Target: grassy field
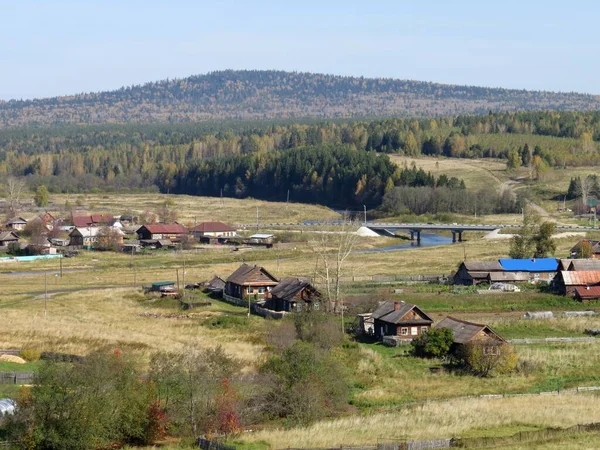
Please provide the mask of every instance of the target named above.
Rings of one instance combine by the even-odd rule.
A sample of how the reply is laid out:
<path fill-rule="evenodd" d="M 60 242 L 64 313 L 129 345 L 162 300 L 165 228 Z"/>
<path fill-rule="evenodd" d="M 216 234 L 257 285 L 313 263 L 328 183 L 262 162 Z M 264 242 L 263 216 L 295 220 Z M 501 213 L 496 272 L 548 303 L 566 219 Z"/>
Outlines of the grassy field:
<path fill-rule="evenodd" d="M 220 221 L 233 224 L 256 224 L 258 207 L 259 223 L 298 222 L 309 219 L 328 219 L 340 217 L 337 213 L 323 206 L 297 203 L 287 203 L 269 202 L 252 199 L 243 200 L 228 198 L 205 197 L 151 193 L 152 194 L 82 194 L 78 195 L 54 194 L 49 197 L 52 203 L 48 208 L 50 212 L 65 216 L 64 205 L 67 200 L 72 204 L 73 210 L 79 210 L 89 212 L 107 212 L 111 214 L 131 214 L 136 215 L 146 211 L 157 211 L 168 201 L 171 208 L 177 211 L 179 221 L 185 224 L 192 224 L 205 221 Z"/>

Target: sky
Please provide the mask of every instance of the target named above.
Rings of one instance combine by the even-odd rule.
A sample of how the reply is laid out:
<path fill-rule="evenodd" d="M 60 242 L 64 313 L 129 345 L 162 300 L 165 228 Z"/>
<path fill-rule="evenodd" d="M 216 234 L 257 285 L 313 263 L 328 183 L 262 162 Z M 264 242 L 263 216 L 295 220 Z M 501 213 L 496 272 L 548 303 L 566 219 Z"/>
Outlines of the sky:
<path fill-rule="evenodd" d="M 178 78 L 225 69 L 271 69 L 372 77 L 408 79 L 456 84 L 536 90 L 571 91 L 599 94 L 600 61 L 598 57 L 600 1 L 511 0 L 496 1 L 426 0 L 362 0 L 278 1 L 244 0 L 97 1 L 91 0 L 59 1 L 0 0 L 0 99 L 28 99 L 117 89 L 121 87 L 169 78 Z"/>

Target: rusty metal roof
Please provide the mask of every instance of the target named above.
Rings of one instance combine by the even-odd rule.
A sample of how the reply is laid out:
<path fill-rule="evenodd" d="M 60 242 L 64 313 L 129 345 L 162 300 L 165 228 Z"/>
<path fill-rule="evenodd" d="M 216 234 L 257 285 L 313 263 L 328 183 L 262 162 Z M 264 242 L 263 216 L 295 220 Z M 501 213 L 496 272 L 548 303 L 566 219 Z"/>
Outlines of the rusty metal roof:
<path fill-rule="evenodd" d="M 486 325 L 465 321 L 448 316 L 435 326 L 436 329 L 443 328 L 448 328 L 453 331 L 454 343 L 463 344 L 470 342 L 476 335 L 483 331 L 486 334 L 491 338 L 499 341 L 506 342 L 504 338 L 503 338 Z"/>
<path fill-rule="evenodd" d="M 576 294 L 578 297 L 583 298 L 600 298 L 600 286 L 590 286 L 586 287 L 577 287 L 575 288 Z"/>
<path fill-rule="evenodd" d="M 233 232 L 237 230 L 228 225 L 221 222 L 202 222 L 192 228 L 192 231 L 197 232 L 205 233 L 212 232 Z"/>
<path fill-rule="evenodd" d="M 562 271 L 560 272 L 565 285 L 565 286 L 588 285 L 594 285 L 600 283 L 600 270 L 588 270 L 586 271 Z"/>

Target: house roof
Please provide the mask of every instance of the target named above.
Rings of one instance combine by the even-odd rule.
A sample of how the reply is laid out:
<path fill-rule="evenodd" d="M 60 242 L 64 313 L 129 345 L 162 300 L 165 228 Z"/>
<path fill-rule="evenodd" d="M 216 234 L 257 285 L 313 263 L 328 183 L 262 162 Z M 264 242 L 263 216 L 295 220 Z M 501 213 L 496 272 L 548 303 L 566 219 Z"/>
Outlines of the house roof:
<path fill-rule="evenodd" d="M 448 316 L 435 326 L 436 329 L 443 328 L 450 328 L 453 332 L 453 342 L 457 344 L 465 344 L 469 342 L 481 332 L 483 332 L 490 336 L 490 337 L 503 342 L 507 341 L 486 325 L 466 321 Z"/>
<path fill-rule="evenodd" d="M 252 266 L 244 263 L 225 280 L 229 282 L 240 285 L 253 285 L 274 286 L 279 283 L 278 279 L 272 275 L 264 268 L 256 265 Z"/>
<path fill-rule="evenodd" d="M 279 284 L 272 289 L 271 293 L 273 297 L 284 300 L 292 300 L 304 289 L 312 285 L 307 281 L 299 278 L 295 278 L 291 277 L 282 279 Z"/>
<path fill-rule="evenodd" d="M 467 260 L 462 263 L 468 271 L 482 272 L 499 271 L 504 270 L 498 261 L 477 261 Z"/>
<path fill-rule="evenodd" d="M 146 228 L 151 234 L 187 234 L 188 232 L 186 227 L 178 223 L 172 223 L 168 224 L 163 223 L 155 224 L 144 225 L 138 229 L 138 233 L 142 228 Z"/>
<path fill-rule="evenodd" d="M 384 322 L 396 324 L 401 323 L 426 323 L 430 324 L 433 323 L 433 319 L 423 312 L 418 306 L 404 302 L 386 301 L 381 303 L 373 313 L 372 315 L 373 319 L 379 320 Z M 418 315 L 422 316 L 422 319 L 403 319 L 408 313 L 415 309 Z"/>
<path fill-rule="evenodd" d="M 19 236 L 15 233 L 11 231 L 7 231 L 3 232 L 0 232 L 0 241 L 17 241 L 19 240 Z"/>
<path fill-rule="evenodd" d="M 560 271 L 565 286 L 575 286 L 580 285 L 584 286 L 589 285 L 594 285 L 600 283 L 600 270 L 592 270 L 588 271 Z"/>
<path fill-rule="evenodd" d="M 80 234 L 83 237 L 96 237 L 100 229 L 100 227 L 95 227 L 89 226 L 91 227 L 77 227 L 72 230 L 69 234 L 69 236 Z"/>
<path fill-rule="evenodd" d="M 224 289 L 225 285 L 225 281 L 219 277 L 217 276 L 216 276 L 208 282 L 206 286 L 207 289 L 211 291 L 221 291 Z"/>
<path fill-rule="evenodd" d="M 589 271 L 600 270 L 600 260 L 592 259 L 573 259 L 570 263 L 565 269 L 571 271 Z"/>
<path fill-rule="evenodd" d="M 576 295 L 577 296 L 581 298 L 600 298 L 600 286 L 590 286 L 588 287 L 575 287 Z"/>
<path fill-rule="evenodd" d="M 575 245 L 575 246 L 571 248 L 571 253 L 577 252 L 578 251 L 578 247 L 583 243 L 589 243 L 592 249 L 593 253 L 600 253 L 600 241 L 598 240 L 584 239 L 580 241 Z"/>
<path fill-rule="evenodd" d="M 529 281 L 529 274 L 526 272 L 490 272 L 489 277 L 490 281 L 494 282 L 509 281 Z"/>
<path fill-rule="evenodd" d="M 19 224 L 27 224 L 27 220 L 26 220 L 21 217 L 13 217 L 15 218 L 11 218 L 8 222 L 7 220 L 6 225 Z"/>
<path fill-rule="evenodd" d="M 563 259 L 559 259 L 559 263 L 558 270 L 568 270 L 570 265 L 573 260 L 574 259 L 566 258 L 561 258 Z"/>
<path fill-rule="evenodd" d="M 196 232 L 206 233 L 213 232 L 234 232 L 237 230 L 228 225 L 221 222 L 202 222 L 193 227 L 191 231 Z"/>
<path fill-rule="evenodd" d="M 555 272 L 558 268 L 558 260 L 555 258 L 535 258 L 531 259 L 499 259 L 500 264 L 504 270 L 511 271 L 538 272 Z"/>
<path fill-rule="evenodd" d="M 174 245 L 172 241 L 169 239 L 158 239 L 160 240 L 156 240 L 156 244 L 161 246 L 162 247 L 167 247 L 172 246 Z"/>
<path fill-rule="evenodd" d="M 94 214 L 90 215 L 74 216 L 72 218 L 73 225 L 80 228 L 85 227 L 92 225 L 97 225 L 102 224 L 109 225 L 114 221 L 114 217 L 110 215 L 104 214 Z"/>

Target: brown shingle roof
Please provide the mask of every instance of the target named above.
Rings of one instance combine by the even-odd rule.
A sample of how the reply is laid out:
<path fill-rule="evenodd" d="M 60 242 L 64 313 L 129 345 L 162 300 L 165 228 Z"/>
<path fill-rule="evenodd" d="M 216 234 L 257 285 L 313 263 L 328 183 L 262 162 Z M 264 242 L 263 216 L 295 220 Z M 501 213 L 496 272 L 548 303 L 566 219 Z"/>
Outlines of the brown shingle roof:
<path fill-rule="evenodd" d="M 423 312 L 418 306 L 404 302 L 386 301 L 381 303 L 373 313 L 372 318 L 385 322 L 394 324 L 411 322 L 412 323 L 418 323 L 429 324 L 433 323 L 433 319 Z M 417 314 L 421 316 L 421 319 L 403 319 L 411 310 L 416 309 Z M 397 303 L 398 309 L 395 309 Z"/>
<path fill-rule="evenodd" d="M 257 265 L 251 266 L 244 263 L 228 277 L 226 281 L 232 283 L 244 286 L 251 285 L 272 286 L 276 286 L 278 282 L 277 278 L 272 275 L 264 268 Z"/>
<path fill-rule="evenodd" d="M 203 222 L 193 227 L 191 231 L 203 233 L 214 232 L 233 232 L 237 230 L 228 225 L 221 222 Z"/>
<path fill-rule="evenodd" d="M 443 328 L 448 328 L 453 331 L 454 343 L 459 344 L 465 344 L 469 342 L 482 331 L 489 336 L 489 337 L 499 341 L 506 342 L 504 338 L 503 338 L 486 325 L 469 322 L 458 319 L 448 316 L 435 326 L 436 329 Z"/>

